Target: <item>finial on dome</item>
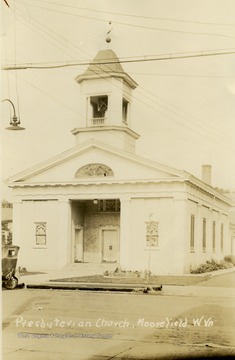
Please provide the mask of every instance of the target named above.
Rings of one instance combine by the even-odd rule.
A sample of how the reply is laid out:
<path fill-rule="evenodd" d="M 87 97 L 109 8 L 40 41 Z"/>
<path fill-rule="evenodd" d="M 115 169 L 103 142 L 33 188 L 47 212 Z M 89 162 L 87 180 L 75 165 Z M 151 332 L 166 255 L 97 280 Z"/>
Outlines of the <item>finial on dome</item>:
<path fill-rule="evenodd" d="M 111 26 L 112 22 L 110 21 L 109 20 L 107 33 L 106 36 L 107 34 L 106 38 L 106 42 L 109 43 L 111 42 L 111 37 L 108 35 L 110 34 L 112 30 Z"/>

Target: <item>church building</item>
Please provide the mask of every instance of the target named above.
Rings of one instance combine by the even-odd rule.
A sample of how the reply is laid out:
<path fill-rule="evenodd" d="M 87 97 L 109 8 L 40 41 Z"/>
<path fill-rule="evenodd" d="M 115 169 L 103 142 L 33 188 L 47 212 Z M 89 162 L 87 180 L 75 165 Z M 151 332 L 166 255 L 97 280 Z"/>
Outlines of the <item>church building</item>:
<path fill-rule="evenodd" d="M 83 262 L 97 264 L 115 263 L 120 268 L 132 271 L 150 269 L 153 274 L 184 274 L 207 260 L 213 259 L 220 260 L 231 252 L 231 242 L 229 238 L 229 215 L 230 199 L 210 185 L 210 165 L 204 166 L 202 180 L 190 174 L 142 157 L 135 153 L 135 145 L 140 135 L 131 129 L 132 94 L 138 85 L 124 70 L 115 53 L 111 49 L 100 51 L 85 72 L 75 78 L 81 89 L 81 105 L 82 119 L 76 128 L 72 130 L 75 140 L 74 147 L 50 159 L 32 167 L 10 178 L 9 185 L 13 190 L 14 199 L 13 210 L 13 243 L 20 246 L 19 265 L 32 271 L 58 269 L 71 265 L 79 267 Z"/>

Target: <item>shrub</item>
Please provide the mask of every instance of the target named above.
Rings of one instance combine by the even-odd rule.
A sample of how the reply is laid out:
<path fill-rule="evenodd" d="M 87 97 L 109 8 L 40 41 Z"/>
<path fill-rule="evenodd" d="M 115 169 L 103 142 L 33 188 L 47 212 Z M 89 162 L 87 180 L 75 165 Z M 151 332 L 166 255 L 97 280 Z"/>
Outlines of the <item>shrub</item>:
<path fill-rule="evenodd" d="M 104 276 L 118 277 L 122 277 L 131 278 L 141 277 L 142 273 L 139 271 L 124 270 L 119 267 L 117 267 L 114 271 L 110 271 L 106 270 L 104 273 Z"/>
<path fill-rule="evenodd" d="M 224 261 L 234 264 L 232 265 L 235 266 L 235 256 L 233 255 L 229 255 L 224 257 Z"/>
<path fill-rule="evenodd" d="M 230 261 L 225 260 L 225 259 L 219 262 L 213 259 L 209 260 L 211 261 L 208 260 L 204 263 L 200 265 L 195 269 L 191 270 L 192 275 L 193 274 L 197 274 L 214 271 L 218 270 L 223 269 L 231 268 L 233 265 L 234 264 Z"/>

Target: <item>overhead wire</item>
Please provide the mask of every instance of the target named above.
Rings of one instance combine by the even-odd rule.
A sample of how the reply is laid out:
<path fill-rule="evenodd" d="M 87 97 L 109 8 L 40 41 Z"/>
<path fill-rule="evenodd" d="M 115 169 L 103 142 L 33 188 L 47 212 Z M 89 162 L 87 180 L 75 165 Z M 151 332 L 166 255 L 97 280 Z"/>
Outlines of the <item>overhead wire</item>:
<path fill-rule="evenodd" d="M 173 60 L 177 59 L 195 57 L 208 56 L 227 55 L 231 54 L 235 54 L 235 48 L 229 48 L 231 49 L 226 49 L 206 50 L 194 52 L 194 54 L 190 53 L 183 52 L 179 53 L 164 54 L 150 55 L 134 57 L 125 57 L 119 60 L 120 63 L 131 62 L 155 61 L 168 60 Z M 26 67 L 33 68 L 43 68 L 41 69 L 48 68 L 73 66 L 80 65 L 90 65 L 90 60 L 83 63 L 75 63 L 69 64 L 67 61 L 66 64 L 58 65 L 44 66 L 46 67 L 34 66 L 20 65 L 17 67 L 25 69 Z M 34 25 L 41 31 L 47 34 L 47 32 L 40 26 Z M 47 27 L 43 23 L 43 27 L 50 31 L 52 33 L 58 35 L 53 31 Z M 66 46 L 62 42 L 51 35 L 54 39 L 64 46 Z M 59 35 L 59 37 L 63 39 L 66 43 L 69 43 L 67 39 Z M 34 19 L 34 23 L 35 22 L 39 24 L 42 25 L 41 23 Z M 77 49 L 81 51 L 76 45 L 76 51 Z M 44 39 L 51 43 L 47 38 Z M 56 45 L 53 43 L 54 47 Z"/>
<path fill-rule="evenodd" d="M 199 125 L 198 122 L 200 120 L 193 116 L 183 111 L 178 107 L 177 107 L 166 101 L 164 99 L 149 91 L 144 89 L 143 87 L 139 86 L 140 88 L 157 98 L 176 109 L 178 110 L 176 111 L 180 111 L 186 115 L 191 117 L 197 120 L 197 123 L 194 122 L 189 120 L 188 118 L 183 117 L 184 119 L 192 124 L 198 128 L 200 128 L 204 131 L 209 131 L 211 135 L 211 131 L 216 131 L 215 128 L 208 125 L 208 126 L 210 129 L 211 130 L 204 129 L 206 128 Z M 165 106 L 161 104 L 157 103 L 159 106 L 164 108 L 177 116 L 181 116 L 181 117 L 183 116 L 176 113 L 176 112 L 169 109 Z M 112 69 L 107 65 L 109 64 L 105 64 L 105 67 L 107 68 L 107 72 L 106 72 L 108 75 L 108 71 Z M 137 90 L 135 90 L 143 96 L 148 99 L 148 97 L 142 93 Z M 136 99 L 142 102 L 146 105 L 149 106 L 148 104 L 139 99 L 135 97 Z M 98 69 L 100 64 L 104 64 L 101 60 L 97 66 Z M 224 134 L 224 136 L 231 137 L 227 134 Z M 215 136 L 218 136 L 218 134 L 214 133 Z M 167 115 L 163 113 L 162 113 L 165 117 Z M 181 125 L 183 124 L 181 123 L 177 122 Z M 156 105 L 156 100 L 154 102 Z M 94 62 L 93 65 L 94 67 Z"/>
<path fill-rule="evenodd" d="M 134 95 L 133 97 L 137 100 L 142 103 L 148 107 L 152 108 L 153 110 L 158 112 L 172 121 L 176 122 L 180 125 L 192 131 L 196 131 L 195 130 L 193 130 L 186 125 L 176 120 L 173 120 L 167 115 L 158 109 L 155 108 L 148 104 L 142 99 L 140 99 Z M 161 107 L 167 109 L 165 110 L 169 111 L 178 116 L 182 116 L 171 110 L 167 108 L 164 105 L 157 103 L 157 105 Z M 109 74 L 109 71 L 112 70 L 106 63 L 105 68 L 107 69 L 106 73 L 104 69 L 105 74 Z M 99 61 L 99 64 L 95 63 L 92 63 L 93 67 L 97 67 L 97 71 L 98 71 L 100 63 Z M 110 80 L 104 77 L 98 72 L 98 76 L 106 81 L 108 81 Z M 199 125 L 194 123 L 195 124 L 193 125 L 203 129 L 202 130 L 204 131 L 208 131 L 208 130 Z M 148 99 L 148 97 L 142 93 L 137 90 L 136 91 L 142 96 L 143 96 Z M 205 137 L 208 138 L 204 133 L 202 134 L 197 131 L 196 132 L 200 135 Z M 128 95 L 128 92 L 122 89 L 122 87 L 118 87 L 123 90 L 124 94 L 126 92 Z M 193 123 L 193 122 L 188 119 L 186 119 L 188 122 Z M 217 141 L 213 140 L 212 139 L 213 142 L 218 143 Z M 156 99 L 154 102 L 155 106 L 156 105 Z M 102 65 L 104 64 L 101 61 Z M 97 74 L 95 71 L 93 72 Z M 211 131 L 210 129 L 210 133 L 211 135 Z M 121 80 L 119 79 L 118 79 L 119 81 Z M 218 136 L 217 133 L 216 136 Z"/>
<path fill-rule="evenodd" d="M 15 65 L 17 62 L 17 37 L 16 26 L 16 22 L 15 13 L 16 15 L 15 8 L 15 1 L 14 4 L 13 12 L 14 16 L 14 55 Z M 17 103 L 18 115 L 20 121 L 20 103 L 18 87 L 17 72 L 15 72 L 15 85 L 16 89 Z"/>
<path fill-rule="evenodd" d="M 29 85 L 37 90 L 43 94 L 44 94 L 60 104 L 65 107 L 72 111 L 81 117 L 83 117 L 78 111 L 69 105 L 65 104 L 65 103 L 60 101 L 59 99 L 54 96 L 53 96 L 44 90 L 40 89 L 39 87 L 22 77 L 18 75 L 17 76 L 18 78 L 23 81 L 29 84 Z M 10 74 L 11 76 L 11 73 Z"/>
<path fill-rule="evenodd" d="M 135 94 L 134 98 L 156 111 L 161 113 L 164 116 L 171 120 L 172 120 L 170 117 L 158 109 L 156 109 L 141 99 L 137 98 Z M 182 116 L 173 111 L 169 109 L 165 106 L 156 102 L 156 99 L 154 102 L 155 106 L 156 104 L 161 107 L 174 114 L 177 116 Z M 209 131 L 198 124 L 198 123 L 196 124 L 188 119 L 185 120 L 191 123 L 195 126 L 200 128 L 204 131 Z M 150 94 L 155 96 L 155 97 L 160 99 L 165 102 L 169 105 L 174 106 L 168 102 L 164 101 L 165 100 L 161 98 L 154 94 L 150 92 L 149 92 Z M 141 91 L 136 90 L 140 95 L 145 97 L 145 98 L 149 99 L 147 96 L 140 92 Z M 192 130 L 185 125 L 178 121 L 175 121 L 179 124 L 191 130 Z M 105 67 L 107 68 L 107 72 L 106 72 L 108 75 L 108 71 L 112 69 L 106 64 Z M 98 69 L 100 64 L 100 63 L 105 64 L 102 62 L 100 62 L 97 66 L 96 63 L 93 63 L 93 66 L 96 65 Z M 145 91 L 146 91 L 143 87 L 139 87 L 142 89 Z M 200 134 L 199 132 L 199 135 L 201 135 L 205 136 L 205 134 Z M 190 116 L 189 114 L 185 113 L 186 115 Z M 176 108 L 179 110 L 179 108 L 175 107 Z M 209 130 L 210 132 L 211 134 L 211 130 Z M 218 136 L 217 134 L 214 135 Z"/>
<path fill-rule="evenodd" d="M 166 53 L 142 55 L 136 55 L 121 57 L 119 57 L 118 62 L 121 63 L 125 61 L 139 60 L 143 60 L 149 58 L 154 60 L 155 57 L 164 56 L 176 56 L 192 55 L 196 53 L 198 55 L 206 53 L 213 55 L 218 53 L 222 55 L 225 54 L 229 54 L 235 52 L 235 48 L 221 48 L 219 49 L 213 49 L 199 50 L 192 52 L 193 51 L 189 52 Z M 70 42 L 64 37 L 62 35 L 58 35 L 57 33 L 53 31 L 45 25 L 34 19 L 33 20 L 34 22 L 39 24 L 37 28 L 41 30 L 41 26 L 42 26 L 49 31 L 49 32 L 54 34 L 59 37 L 66 42 L 66 47 L 68 43 L 69 44 L 74 47 L 78 50 L 82 52 L 87 56 L 88 54 L 80 49 L 78 46 Z M 23 64 L 30 65 L 41 65 L 60 64 L 64 65 L 64 61 L 59 60 L 61 61 L 52 61 L 28 63 L 20 63 L 20 65 L 25 65 Z M 78 63 L 78 65 L 88 65 L 94 60 L 88 59 L 86 57 L 85 61 L 83 58 L 84 63 Z M 72 60 L 67 60 L 66 63 L 76 67 L 77 63 L 72 63 Z M 110 62 L 115 63 L 115 58 L 111 59 L 109 59 Z M 21 12 L 19 12 L 19 15 L 21 15 Z"/>
<path fill-rule="evenodd" d="M 174 119 L 162 111 L 147 103 L 141 99 L 137 98 L 135 94 L 135 99 L 136 99 L 140 102 L 153 110 L 158 113 L 159 113 L 169 120 L 174 123 L 176 123 L 181 126 L 194 133 L 196 133 L 202 137 L 206 138 L 206 139 L 211 141 L 217 144 L 222 145 L 217 140 L 209 138 L 205 133 L 200 133 L 202 132 L 198 131 L 200 129 L 193 129 L 189 126 L 176 119 Z M 154 104 L 159 106 L 176 115 L 179 117 L 180 115 L 175 113 L 172 111 L 168 109 L 163 105 L 160 104 L 155 101 L 154 100 Z M 202 128 L 201 126 L 197 126 L 197 128 Z M 223 145 L 228 145 L 227 143 L 223 143 Z M 208 130 L 204 129 L 203 130 L 208 132 Z M 191 121 L 187 120 L 188 122 L 192 123 Z M 210 131 L 210 135 L 212 135 L 211 133 Z M 143 96 L 143 94 L 140 95 Z"/>
<path fill-rule="evenodd" d="M 170 18 L 162 17 L 145 16 L 141 15 L 123 13 L 108 11 L 97 9 L 93 9 L 77 6 L 66 4 L 65 5 L 45 0 L 34 0 L 43 3 L 50 4 L 58 6 L 60 6 L 68 8 L 74 8 L 76 9 L 88 11 L 110 15 L 114 15 L 126 17 L 131 17 L 141 19 L 153 20 L 170 21 L 194 24 L 218 26 L 235 26 L 235 24 L 221 23 L 216 22 L 211 23 L 211 22 L 196 21 L 181 19 Z"/>
<path fill-rule="evenodd" d="M 172 104 L 167 103 L 170 105 Z M 176 115 L 180 116 L 177 114 L 176 114 Z M 163 100 L 162 98 L 161 100 Z M 189 115 L 188 113 L 187 115 Z M 152 94 L 152 93 L 151 92 L 151 94 Z M 167 110 L 168 110 L 168 109 L 167 108 Z M 204 130 L 204 129 L 203 128 L 203 130 Z"/>
<path fill-rule="evenodd" d="M 164 28 L 157 28 L 146 26 L 134 24 L 130 24 L 118 21 L 114 21 L 112 22 L 121 25 L 127 26 L 144 29 L 152 30 L 157 31 L 161 31 L 168 32 L 185 34 L 194 35 L 202 35 L 211 36 L 222 37 L 231 38 L 235 38 L 235 36 L 233 36 L 222 34 L 214 33 L 200 32 L 196 32 L 179 30 L 175 30 Z"/>
<path fill-rule="evenodd" d="M 230 55 L 235 54 L 235 51 L 219 52 L 209 52 L 201 51 L 195 54 L 188 54 L 182 55 L 181 53 L 177 54 L 159 55 L 158 57 L 146 58 L 146 56 L 145 55 L 143 59 L 121 60 L 118 61 L 114 60 L 105 60 L 101 62 L 98 63 L 101 65 L 105 65 L 117 63 L 129 63 L 144 62 L 170 60 L 184 59 L 191 58 L 206 57 L 213 56 Z M 58 68 L 69 67 L 77 65 L 81 65 L 85 66 L 86 65 L 90 65 L 91 61 L 87 62 L 80 62 L 69 64 L 67 63 L 59 65 L 42 66 L 28 65 L 24 64 L 13 67 L 8 66 L 2 69 L 6 70 L 22 69 L 24 70 L 29 68 L 32 69 L 47 69 Z"/>
<path fill-rule="evenodd" d="M 137 99 L 140 101 L 149 107 L 151 107 L 149 105 L 142 101 L 143 100 Z M 160 112 L 165 116 L 167 116 L 171 121 L 172 119 L 164 113 Z M 157 110 L 152 107 L 154 110 L 159 112 L 159 110 Z M 181 124 L 183 123 L 180 123 L 181 126 L 186 126 Z M 198 133 L 201 135 L 203 134 Z M 178 113 L 177 116 L 179 116 Z M 168 108 L 167 110 L 169 110 Z M 190 130 L 192 130 L 191 128 Z"/>
<path fill-rule="evenodd" d="M 174 77 L 178 77 L 195 78 L 231 78 L 229 79 L 235 78 L 235 76 L 229 75 L 199 75 L 187 74 L 177 73 L 179 74 L 173 73 L 165 73 L 141 72 L 131 72 L 130 70 L 129 74 L 133 75 L 150 76 Z"/>
<path fill-rule="evenodd" d="M 55 47 L 60 50 L 65 54 L 71 57 L 75 60 L 76 58 L 70 54 L 68 53 L 63 49 L 62 49 L 53 42 L 52 42 L 48 39 L 49 38 L 41 34 L 39 35 L 46 40 L 49 43 Z M 20 22 L 26 27 L 33 31 L 34 32 L 38 35 L 38 33 L 33 29 L 29 27 L 31 26 L 32 28 L 32 23 L 28 24 L 27 22 L 23 21 L 18 17 L 16 15 L 16 19 Z M 33 24 L 33 26 L 37 28 L 41 32 L 46 34 L 47 35 L 49 34 L 43 29 L 38 26 Z M 54 38 L 54 40 L 59 42 L 61 44 L 60 40 Z M 19 15 L 19 12 L 16 11 L 17 15 Z M 52 38 L 54 37 L 50 34 L 50 35 Z M 20 16 L 22 16 L 21 14 Z M 45 28 L 45 25 L 44 26 Z"/>
<path fill-rule="evenodd" d="M 169 110 L 169 109 L 165 107 L 165 108 L 166 110 L 171 112 L 173 113 L 175 113 L 171 111 L 173 110 Z M 164 108 L 164 106 L 161 104 L 157 104 L 160 106 Z M 185 126 L 186 125 L 182 125 L 183 124 L 179 122 L 177 123 L 181 124 L 181 126 Z M 138 99 L 138 100 L 144 102 L 142 100 Z M 145 103 L 145 105 L 149 106 L 149 105 Z M 166 116 L 166 114 L 162 113 L 162 114 Z M 181 115 L 177 114 L 175 115 L 179 116 Z M 204 133 L 203 136 L 205 136 Z M 200 132 L 199 134 L 201 135 Z M 157 111 L 159 111 L 158 109 Z M 204 128 L 203 130 L 205 130 Z"/>
<path fill-rule="evenodd" d="M 7 70 L 6 74 L 7 82 L 7 91 L 8 97 L 12 98 L 11 97 L 11 92 L 9 78 L 9 73 Z M 7 62 L 8 57 L 7 44 L 6 37 L 4 37 L 4 47 L 5 51 L 6 61 Z M 11 107 L 9 103 L 10 113 L 11 118 L 12 116 L 12 105 Z"/>
<path fill-rule="evenodd" d="M 150 30 L 159 31 L 171 32 L 176 33 L 180 33 L 192 35 L 198 35 L 215 36 L 220 37 L 235 38 L 235 36 L 226 35 L 224 34 L 197 32 L 193 32 L 181 30 L 175 30 L 164 28 L 158 28 L 141 25 L 122 22 L 113 20 L 112 22 L 116 24 L 133 27 L 137 28 L 141 28 Z M 59 13 L 67 15 L 72 16 L 94 20 L 98 21 L 107 22 L 107 19 L 101 19 L 96 17 L 92 17 L 78 14 L 71 13 L 63 11 L 47 8 L 30 3 L 20 2 L 23 4 L 34 7 L 38 8 L 55 13 Z"/>
<path fill-rule="evenodd" d="M 188 113 L 178 107 L 167 101 L 155 93 L 143 88 L 141 85 L 140 88 L 141 88 L 149 94 L 158 99 L 159 99 L 168 105 L 174 108 L 178 111 L 187 116 L 187 120 L 183 115 L 183 118 L 191 123 L 195 126 L 200 128 L 204 131 L 212 132 L 213 131 L 215 136 L 218 136 L 217 131 L 214 127 L 208 124 L 204 124 L 204 127 L 199 124 L 199 123 L 201 120 L 196 117 L 195 116 Z M 220 135 L 222 135 L 228 138 L 230 138 L 232 139 L 231 135 L 227 134 L 220 130 Z M 190 121 L 188 118 L 188 116 L 196 120 L 196 124 L 194 121 Z M 182 115 L 176 113 L 177 115 L 182 117 Z M 172 112 L 172 111 L 168 109 L 168 110 Z M 208 129 L 205 128 L 208 127 Z"/>
<path fill-rule="evenodd" d="M 64 104 L 64 106 L 75 112 L 80 116 L 83 116 L 76 110 L 75 110 L 71 107 L 64 103 L 63 103 L 59 100 L 53 96 L 52 96 L 48 93 L 44 91 L 43 91 L 37 87 L 38 86 L 32 84 L 32 83 L 25 79 L 19 76 L 17 70 L 14 74 L 14 76 L 17 80 L 19 78 L 33 87 L 42 93 L 46 94 L 49 97 L 55 101 L 56 101 L 61 104 Z M 15 19 L 20 22 L 27 27 L 30 27 L 24 23 L 19 17 L 15 16 Z M 41 36 L 48 41 L 48 42 L 56 47 L 55 43 L 49 41 L 48 38 L 46 38 L 40 34 L 40 36 Z M 18 12 L 18 15 L 21 15 L 16 9 L 15 14 L 17 15 Z M 68 55 L 71 57 L 72 57 L 69 53 L 65 53 Z M 34 29 L 31 28 L 32 31 L 35 32 Z M 59 49 L 63 51 L 61 48 Z M 59 41 L 56 39 L 55 39 L 55 40 Z M 39 29 L 41 30 L 40 27 Z M 7 50 L 6 51 L 7 53 Z"/>

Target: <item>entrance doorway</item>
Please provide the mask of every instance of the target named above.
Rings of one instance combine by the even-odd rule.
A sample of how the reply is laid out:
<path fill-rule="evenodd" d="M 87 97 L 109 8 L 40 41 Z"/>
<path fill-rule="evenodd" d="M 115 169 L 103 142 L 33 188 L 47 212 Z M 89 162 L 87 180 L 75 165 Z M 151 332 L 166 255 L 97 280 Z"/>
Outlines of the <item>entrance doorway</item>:
<path fill-rule="evenodd" d="M 102 229 L 102 245 L 103 249 L 102 254 L 102 261 L 105 262 L 118 262 L 119 260 L 119 233 L 117 228 L 110 228 L 108 229 Z"/>
<path fill-rule="evenodd" d="M 83 262 L 88 263 L 113 262 L 111 263 L 119 262 L 120 252 L 119 248 L 120 240 L 119 241 L 120 233 L 120 199 L 101 199 L 87 200 L 72 200 L 71 203 L 72 212 L 71 217 L 72 235 L 71 244 L 71 263 L 79 263 Z"/>

